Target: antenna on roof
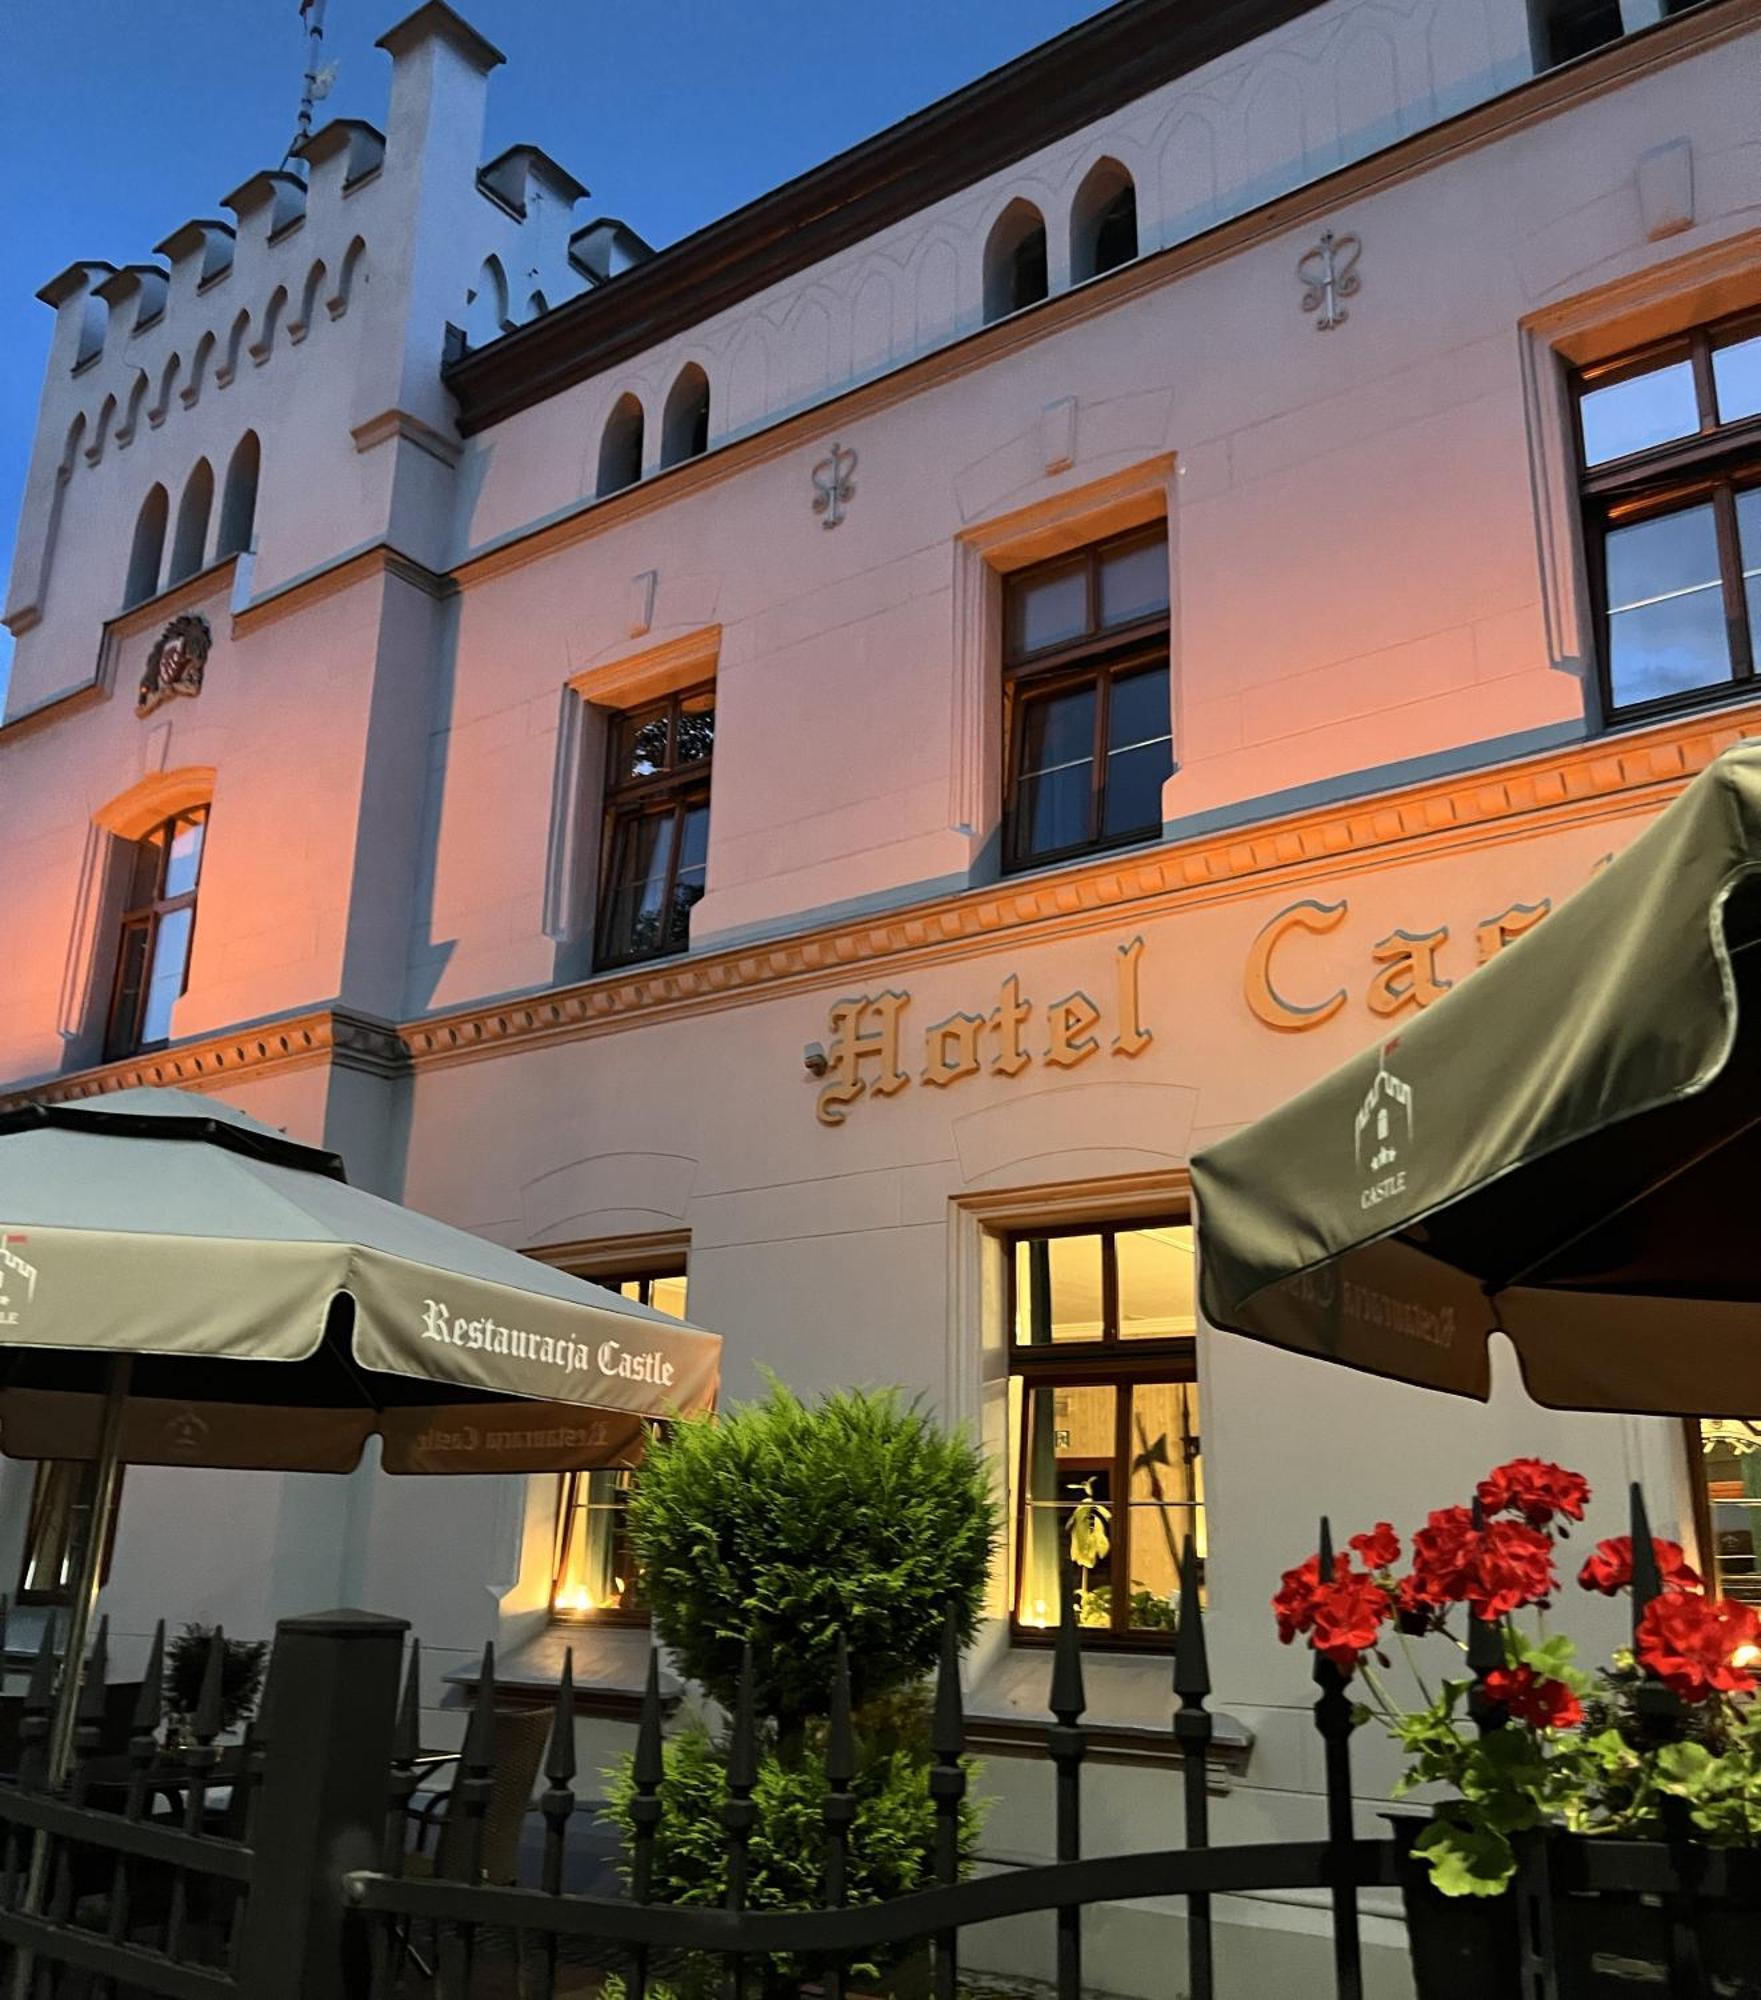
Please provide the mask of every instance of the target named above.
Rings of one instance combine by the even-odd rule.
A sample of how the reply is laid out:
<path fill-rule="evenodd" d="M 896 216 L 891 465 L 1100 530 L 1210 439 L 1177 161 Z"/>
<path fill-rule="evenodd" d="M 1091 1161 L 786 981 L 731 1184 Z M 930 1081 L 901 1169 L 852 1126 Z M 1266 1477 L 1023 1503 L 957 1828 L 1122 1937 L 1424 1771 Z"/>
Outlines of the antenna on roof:
<path fill-rule="evenodd" d="M 282 162 L 283 170 L 297 156 L 303 144 L 311 135 L 314 106 L 328 95 L 337 73 L 337 64 L 321 64 L 324 16 L 326 0 L 300 0 L 299 11 L 307 38 L 307 54 L 296 134 Z"/>

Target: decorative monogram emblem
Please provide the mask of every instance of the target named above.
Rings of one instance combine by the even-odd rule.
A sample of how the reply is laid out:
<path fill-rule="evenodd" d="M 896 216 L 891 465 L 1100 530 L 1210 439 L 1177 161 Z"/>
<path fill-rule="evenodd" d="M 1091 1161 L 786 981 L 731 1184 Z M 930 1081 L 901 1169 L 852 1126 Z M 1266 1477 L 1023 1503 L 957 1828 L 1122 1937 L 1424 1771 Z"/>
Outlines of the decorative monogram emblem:
<path fill-rule="evenodd" d="M 855 489 L 852 476 L 858 464 L 856 449 L 834 444 L 829 457 L 814 466 L 811 477 L 814 490 L 813 511 L 823 516 L 823 526 L 828 529 L 835 528 L 844 519 L 844 510 L 853 496 Z"/>
<path fill-rule="evenodd" d="M 1414 1093 L 1411 1085 L 1388 1068 L 1388 1059 L 1398 1045 L 1398 1037 L 1380 1049 L 1377 1072 L 1355 1117 L 1354 1148 L 1358 1170 L 1372 1180 L 1360 1193 L 1360 1206 L 1366 1210 L 1406 1191 L 1408 1170 L 1403 1157 L 1410 1153 L 1414 1135 Z"/>
<path fill-rule="evenodd" d="M 1349 315 L 1342 301 L 1357 295 L 1362 286 L 1355 270 L 1363 248 L 1356 234 L 1339 235 L 1327 230 L 1317 245 L 1298 260 L 1297 275 L 1304 288 L 1301 304 L 1303 313 L 1317 313 L 1316 330 L 1330 330 L 1345 322 Z"/>
<path fill-rule="evenodd" d="M 207 620 L 198 613 L 186 613 L 170 621 L 150 651 L 137 694 L 137 715 L 145 717 L 173 696 L 197 697 L 202 690 L 205 667 L 213 642 Z"/>
<path fill-rule="evenodd" d="M 21 1253 L 28 1242 L 27 1235 L 0 1232 L 0 1326 L 17 1326 L 20 1322 L 20 1310 L 34 1300 L 38 1271 Z"/>

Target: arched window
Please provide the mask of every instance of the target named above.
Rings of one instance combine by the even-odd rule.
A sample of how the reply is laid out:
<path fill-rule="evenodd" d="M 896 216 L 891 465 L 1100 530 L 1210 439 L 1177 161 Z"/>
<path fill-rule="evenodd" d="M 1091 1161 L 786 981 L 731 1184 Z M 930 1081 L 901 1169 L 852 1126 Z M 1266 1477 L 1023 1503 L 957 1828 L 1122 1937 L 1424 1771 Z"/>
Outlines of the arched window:
<path fill-rule="evenodd" d="M 123 420 L 116 430 L 116 441 L 119 447 L 125 447 L 132 442 L 137 432 L 148 393 L 149 383 L 146 371 L 137 369 L 124 410 Z"/>
<path fill-rule="evenodd" d="M 250 325 L 249 311 L 241 309 L 235 319 L 229 336 L 224 363 L 216 369 L 215 378 L 217 387 L 225 388 L 235 376 L 242 359 Z"/>
<path fill-rule="evenodd" d="M 627 393 L 620 397 L 607 418 L 600 445 L 596 491 L 597 497 L 605 497 L 635 484 L 641 478 L 644 444 L 644 410 L 635 394 Z"/>
<path fill-rule="evenodd" d="M 154 427 L 161 425 L 169 412 L 182 366 L 181 356 L 175 352 L 169 356 L 162 373 L 160 388 L 155 402 L 149 408 L 147 413 L 149 424 Z"/>
<path fill-rule="evenodd" d="M 1109 157 L 1096 163 L 1078 189 L 1071 214 L 1071 264 L 1073 280 L 1080 282 L 1136 259 L 1138 243 L 1135 185 L 1125 167 Z"/>
<path fill-rule="evenodd" d="M 549 310 L 548 302 L 542 290 L 535 290 L 528 298 L 525 311 L 525 318 L 529 321 L 540 317 Z"/>
<path fill-rule="evenodd" d="M 285 286 L 277 286 L 265 306 L 258 339 L 251 344 L 248 351 L 255 365 L 262 366 L 268 361 L 272 354 L 282 315 L 287 303 L 288 294 Z"/>
<path fill-rule="evenodd" d="M 320 260 L 314 263 L 309 272 L 303 288 L 297 320 L 289 323 L 289 339 L 296 342 L 303 340 L 309 331 L 323 295 L 327 276 L 326 265 Z"/>
<path fill-rule="evenodd" d="M 252 545 L 260 465 L 260 444 L 255 431 L 247 431 L 240 439 L 228 464 L 222 497 L 219 531 L 215 553 L 216 561 L 247 551 Z"/>
<path fill-rule="evenodd" d="M 169 512 L 168 496 L 163 485 L 155 483 L 143 501 L 135 525 L 124 591 L 124 609 L 157 595 Z"/>
<path fill-rule="evenodd" d="M 475 348 L 489 344 L 506 330 L 508 319 L 508 293 L 505 275 L 498 259 L 492 255 L 484 261 L 475 284 L 466 296 L 465 334 L 470 347 Z"/>
<path fill-rule="evenodd" d="M 335 290 L 326 301 L 326 310 L 333 319 L 340 319 L 348 309 L 356 284 L 362 281 L 361 274 L 366 248 L 363 238 L 357 236 L 350 244 L 344 256 Z"/>
<path fill-rule="evenodd" d="M 73 367 L 76 371 L 103 352 L 107 332 L 108 308 L 106 301 L 89 292 L 82 305 L 80 330 Z"/>
<path fill-rule="evenodd" d="M 106 395 L 99 412 L 90 443 L 84 448 L 87 464 L 95 465 L 100 462 L 107 444 L 117 407 L 117 400 L 113 392 Z"/>
<path fill-rule="evenodd" d="M 1038 208 L 1023 200 L 1015 200 L 1004 211 L 990 231 L 984 254 L 984 318 L 988 324 L 1047 297 L 1047 250 L 1044 220 Z"/>
<path fill-rule="evenodd" d="M 128 845 L 116 966 L 106 1030 L 104 1060 L 117 1060 L 170 1040 L 174 1005 L 186 989 L 208 809 L 205 805 L 179 812 Z"/>
<path fill-rule="evenodd" d="M 179 503 L 169 568 L 166 580 L 168 587 L 198 573 L 204 565 L 214 490 L 212 469 L 205 457 L 197 461 L 189 476 Z"/>
<path fill-rule="evenodd" d="M 710 407 L 710 385 L 704 370 L 695 363 L 688 363 L 679 373 L 667 398 L 663 415 L 660 465 L 668 467 L 701 454 L 707 449 Z"/>

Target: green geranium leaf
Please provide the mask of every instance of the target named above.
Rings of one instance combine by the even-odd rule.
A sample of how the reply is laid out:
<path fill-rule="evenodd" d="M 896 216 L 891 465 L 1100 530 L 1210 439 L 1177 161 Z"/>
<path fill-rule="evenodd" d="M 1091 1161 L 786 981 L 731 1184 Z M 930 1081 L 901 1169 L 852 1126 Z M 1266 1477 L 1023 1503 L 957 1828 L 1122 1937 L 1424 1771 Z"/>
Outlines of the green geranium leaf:
<path fill-rule="evenodd" d="M 1419 1837 L 1414 1850 L 1423 1856 L 1435 1887 L 1445 1896 L 1492 1896 L 1502 1893 L 1516 1872 L 1515 1856 L 1507 1839 L 1495 1830 L 1484 1826 L 1466 1826 L 1449 1819 L 1438 1819 Z"/>

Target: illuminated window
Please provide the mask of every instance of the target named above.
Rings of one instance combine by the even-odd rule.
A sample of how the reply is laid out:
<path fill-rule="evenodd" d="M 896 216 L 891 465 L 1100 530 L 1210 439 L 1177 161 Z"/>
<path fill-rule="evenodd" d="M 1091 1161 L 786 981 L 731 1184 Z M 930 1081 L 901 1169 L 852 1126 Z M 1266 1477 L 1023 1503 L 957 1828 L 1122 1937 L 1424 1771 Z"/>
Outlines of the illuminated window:
<path fill-rule="evenodd" d="M 1701 1512 L 1702 1554 L 1715 1571 L 1709 1580 L 1719 1593 L 1761 1606 L 1761 1419 L 1707 1418 L 1697 1425 L 1698 1460 L 1695 1469 Z"/>
<path fill-rule="evenodd" d="M 20 1604 L 69 1605 L 92 1525 L 96 1490 L 96 1467 L 92 1462 L 55 1460 L 37 1464 L 17 1594 Z M 102 1565 L 103 1579 L 108 1577 L 117 1515 L 113 1510 Z"/>
<path fill-rule="evenodd" d="M 712 685 L 671 695 L 649 706 L 613 717 L 610 722 L 596 963 L 603 968 L 684 951 L 688 947 L 690 912 L 705 890 L 716 694 Z"/>
<path fill-rule="evenodd" d="M 105 1060 L 115 1060 L 165 1043 L 171 1037 L 173 1009 L 187 985 L 208 808 L 202 805 L 173 816 L 130 845 L 113 989 L 105 1043 Z"/>
<path fill-rule="evenodd" d="M 1178 1612 L 1180 1555 L 1189 1534 L 1202 1563 L 1207 1543 L 1195 1350 L 1194 1237 L 1189 1221 L 1173 1220 L 1112 1228 L 1021 1234 L 1010 1241 L 1010 1419 L 1016 1531 L 1015 1629 L 1034 1633 L 1057 1625 L 1066 1596 L 1074 1598 L 1081 1624 L 1098 1641 L 1136 1645 L 1169 1643 Z"/>
<path fill-rule="evenodd" d="M 627 1533 L 628 1508 L 636 1474 L 625 1467 L 565 1473 L 560 1483 L 552 1569 L 551 1615 L 560 1620 L 624 1623 L 647 1622 Z M 593 1283 L 683 1320 L 686 1314 L 687 1281 L 683 1259 L 631 1277 L 593 1276 Z"/>
<path fill-rule="evenodd" d="M 1009 575 L 1004 580 L 1004 699 L 1008 754 L 1004 809 L 1004 864 L 1017 870 L 1161 835 L 1162 787 L 1173 771 L 1169 661 L 1169 574 L 1165 526 L 1158 524 Z"/>
<path fill-rule="evenodd" d="M 1761 649 L 1761 319 L 1754 316 L 1705 327 L 1579 372 L 1576 401 L 1586 539 L 1599 632 L 1600 685 L 1606 714 L 1618 718 L 1667 713 L 1737 694 L 1755 694 L 1757 652 Z"/>

